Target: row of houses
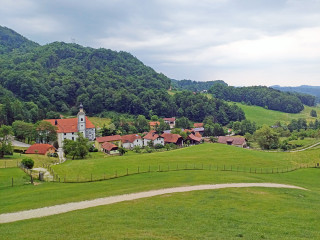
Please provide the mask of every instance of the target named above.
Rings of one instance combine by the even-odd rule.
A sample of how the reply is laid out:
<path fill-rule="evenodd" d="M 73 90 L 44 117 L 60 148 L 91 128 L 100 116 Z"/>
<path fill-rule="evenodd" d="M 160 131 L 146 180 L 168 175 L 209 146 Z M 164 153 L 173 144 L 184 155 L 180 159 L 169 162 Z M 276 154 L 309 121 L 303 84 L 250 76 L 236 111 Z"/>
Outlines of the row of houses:
<path fill-rule="evenodd" d="M 110 154 L 114 154 L 120 146 L 127 149 L 132 149 L 137 146 L 141 148 L 147 146 L 151 145 L 155 146 L 159 144 L 163 146 L 166 144 L 174 144 L 180 147 L 184 145 L 184 141 L 182 137 L 178 134 L 168 133 L 164 133 L 160 135 L 154 130 L 150 130 L 143 138 L 138 134 L 122 135 L 124 136 L 117 135 L 101 137 L 97 137 L 95 143 L 95 147 L 100 151 Z M 197 137 L 191 133 L 186 140 L 192 145 L 199 144 L 201 141 L 201 137 Z"/>

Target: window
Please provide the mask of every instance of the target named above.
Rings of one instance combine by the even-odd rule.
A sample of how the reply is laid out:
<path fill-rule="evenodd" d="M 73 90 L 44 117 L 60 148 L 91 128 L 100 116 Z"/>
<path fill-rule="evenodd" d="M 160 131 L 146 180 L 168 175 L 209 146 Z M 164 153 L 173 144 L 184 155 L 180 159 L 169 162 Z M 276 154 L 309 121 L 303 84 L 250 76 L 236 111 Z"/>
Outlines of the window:
<path fill-rule="evenodd" d="M 81 121 L 83 121 L 83 118 L 81 118 Z"/>
<path fill-rule="evenodd" d="M 63 134 L 66 135 L 66 133 Z"/>
<path fill-rule="evenodd" d="M 72 135 L 74 135 L 74 132 L 72 132 Z"/>
<path fill-rule="evenodd" d="M 72 137 L 72 140 L 74 140 L 74 137 Z"/>

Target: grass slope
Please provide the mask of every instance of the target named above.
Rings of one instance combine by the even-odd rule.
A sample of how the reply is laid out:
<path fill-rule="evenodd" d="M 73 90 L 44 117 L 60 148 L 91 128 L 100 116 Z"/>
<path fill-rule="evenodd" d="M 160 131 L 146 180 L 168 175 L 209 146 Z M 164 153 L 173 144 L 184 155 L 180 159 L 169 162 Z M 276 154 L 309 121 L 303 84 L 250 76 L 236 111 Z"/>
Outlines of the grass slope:
<path fill-rule="evenodd" d="M 126 174 L 127 169 L 131 172 L 137 172 L 139 166 L 139 171 L 148 171 L 149 166 L 152 171 L 157 171 L 160 165 L 161 169 L 176 169 L 178 164 L 180 169 L 186 166 L 191 169 L 195 163 L 197 167 L 204 165 L 207 169 L 210 164 L 214 169 L 217 165 L 221 169 L 225 165 L 227 169 L 232 166 L 246 169 L 253 168 L 265 169 L 295 167 L 301 164 L 314 163 L 320 153 L 320 149 L 316 148 L 305 152 L 289 153 L 280 152 L 274 153 L 249 150 L 221 144 L 212 144 L 208 143 L 172 151 L 148 154 L 133 154 L 128 156 L 106 157 L 100 153 L 94 154 L 95 158 L 90 158 L 82 160 L 69 160 L 62 164 L 53 166 L 55 173 L 64 178 L 75 181 L 89 180 L 92 174 L 94 179 L 102 179 L 105 173 L 107 177 L 114 176 L 116 171 L 118 176 Z"/>
<path fill-rule="evenodd" d="M 293 114 L 270 110 L 261 107 L 255 106 L 250 106 L 239 103 L 235 103 L 242 108 L 245 113 L 247 119 L 254 121 L 259 125 L 261 125 L 265 124 L 270 125 L 270 126 L 274 124 L 278 121 L 288 123 L 293 119 L 305 118 L 308 121 L 314 121 L 316 118 L 310 116 L 310 113 L 312 109 L 316 110 L 319 117 L 320 115 L 320 108 L 318 107 L 314 107 L 304 106 L 304 110 L 301 112 L 297 114 Z"/>
<path fill-rule="evenodd" d="M 187 174 L 175 173 L 166 173 L 152 174 L 151 178 L 146 178 L 141 175 L 132 176 L 126 183 L 121 179 L 105 182 L 85 184 L 51 184 L 33 187 L 47 188 L 41 200 L 47 201 L 48 192 L 55 198 L 55 191 L 60 185 L 60 192 L 77 195 L 75 188 L 70 193 L 70 186 L 78 188 L 78 194 L 82 194 L 82 189 L 88 192 L 97 193 L 100 184 L 100 193 L 104 188 L 105 194 L 113 193 L 118 194 L 121 188 L 135 191 L 139 188 L 152 188 L 166 187 L 170 185 L 190 185 L 206 183 L 235 182 L 277 182 L 293 184 L 307 188 L 311 191 L 286 189 L 247 188 L 241 189 L 224 189 L 218 190 L 171 194 L 88 209 L 43 218 L 35 219 L 0 225 L 0 233 L 1 239 L 108 239 L 237 239 L 241 237 L 248 239 L 316 239 L 320 237 L 317 227 L 317 220 L 320 216 L 319 211 L 313 211 L 319 207 L 320 188 L 316 180 L 320 178 L 320 171 L 316 169 L 303 169 L 298 171 L 284 174 L 268 175 L 260 175 L 228 172 L 211 174 L 203 174 L 199 170 Z M 25 200 L 25 191 L 20 192 L 20 197 Z M 35 192 L 33 199 L 37 200 L 39 193 Z M 112 182 L 116 184 L 111 187 Z M 69 190 L 65 190 L 67 185 Z"/>

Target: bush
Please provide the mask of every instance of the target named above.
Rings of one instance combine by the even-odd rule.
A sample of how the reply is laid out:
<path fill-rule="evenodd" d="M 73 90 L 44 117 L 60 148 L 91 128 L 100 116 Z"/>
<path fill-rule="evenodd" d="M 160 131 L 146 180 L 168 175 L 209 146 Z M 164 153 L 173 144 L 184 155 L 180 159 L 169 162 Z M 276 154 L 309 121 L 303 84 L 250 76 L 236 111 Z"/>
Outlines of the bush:
<path fill-rule="evenodd" d="M 164 145 L 160 144 L 157 144 L 153 147 L 156 149 L 160 149 L 164 148 Z"/>
<path fill-rule="evenodd" d="M 24 158 L 21 162 L 21 163 L 23 167 L 28 169 L 32 169 L 34 165 L 34 161 L 32 159 L 28 158 Z"/>

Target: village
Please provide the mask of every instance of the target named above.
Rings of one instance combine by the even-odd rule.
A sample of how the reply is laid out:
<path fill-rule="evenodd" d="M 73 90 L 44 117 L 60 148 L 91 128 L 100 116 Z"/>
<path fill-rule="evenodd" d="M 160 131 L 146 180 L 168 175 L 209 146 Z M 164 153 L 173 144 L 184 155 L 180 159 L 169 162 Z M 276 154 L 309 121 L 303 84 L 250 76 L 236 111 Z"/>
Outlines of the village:
<path fill-rule="evenodd" d="M 169 128 L 160 132 L 156 130 L 160 123 L 159 121 L 149 121 L 150 131 L 146 132 L 124 135 L 96 136 L 96 128 L 86 115 L 83 105 L 80 104 L 78 113 L 76 118 L 56 119 L 46 119 L 45 121 L 56 127 L 57 139 L 58 147 L 53 146 L 53 142 L 45 143 L 39 141 L 28 148 L 25 152 L 25 154 L 32 154 L 51 155 L 58 151 L 59 156 L 63 157 L 63 146 L 65 139 L 75 141 L 80 134 L 91 142 L 93 148 L 108 155 L 122 155 L 119 149 L 122 148 L 129 150 L 148 148 L 154 148 L 156 149 L 165 148 L 166 145 L 177 148 L 201 144 L 200 143 L 214 141 L 209 137 L 204 135 L 204 123 L 194 123 L 192 129 L 179 129 L 183 134 L 172 133 L 176 126 L 176 117 L 167 118 L 163 118 L 163 120 Z M 222 144 L 232 145 L 245 148 L 247 147 L 245 138 L 238 136 L 232 136 L 232 131 L 230 128 L 229 132 L 230 136 L 217 136 L 215 141 Z"/>

